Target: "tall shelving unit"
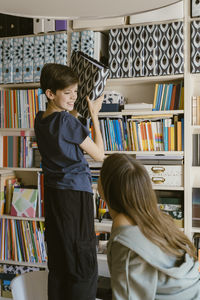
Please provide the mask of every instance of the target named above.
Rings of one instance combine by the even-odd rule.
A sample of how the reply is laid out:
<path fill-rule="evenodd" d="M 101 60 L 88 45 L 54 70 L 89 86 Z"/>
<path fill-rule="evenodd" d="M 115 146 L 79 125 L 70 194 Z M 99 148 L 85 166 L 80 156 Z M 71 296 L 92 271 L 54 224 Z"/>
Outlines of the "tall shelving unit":
<path fill-rule="evenodd" d="M 184 0 L 184 13 L 185 17 L 184 21 L 185 29 L 185 71 L 184 75 L 185 81 L 185 119 L 186 117 L 185 135 L 186 139 L 185 148 L 185 202 L 186 218 L 185 231 L 188 236 L 192 239 L 195 233 L 200 233 L 200 227 L 194 227 L 192 222 L 193 218 L 193 202 L 192 189 L 196 188 L 200 189 L 200 184 L 199 177 L 200 167 L 192 165 L 193 157 L 193 134 L 200 134 L 200 126 L 196 125 L 197 126 L 193 125 L 192 102 L 192 97 L 195 96 L 200 95 L 200 86 L 199 84 L 200 80 L 200 76 L 199 69 L 196 73 L 192 73 L 191 68 L 191 26 L 192 22 L 196 21 L 200 22 L 200 17 L 193 18 L 191 15 L 192 7 L 192 1 Z"/>
<path fill-rule="evenodd" d="M 200 167 L 192 167 L 192 133 L 200 133 L 200 126 L 192 126 L 192 122 L 191 99 L 193 95 L 200 94 L 200 86 L 199 84 L 200 74 L 191 74 L 190 69 L 190 25 L 193 20 L 197 20 L 200 21 L 200 17 L 195 19 L 191 18 L 190 13 L 191 9 L 189 0 L 184 0 L 184 17 L 183 21 L 184 29 L 184 74 L 176 75 L 159 76 L 113 79 L 108 79 L 106 89 L 108 91 L 116 90 L 122 94 L 127 98 L 134 102 L 139 98 L 141 102 L 153 103 L 155 84 L 161 82 L 176 82 L 184 79 L 184 111 L 174 111 L 162 112 L 163 114 L 167 113 L 174 114 L 184 114 L 184 136 L 185 138 L 184 151 L 179 152 L 179 151 L 168 152 L 164 151 L 155 151 L 151 154 L 176 155 L 184 155 L 184 187 L 163 187 L 167 190 L 180 190 L 184 192 L 184 232 L 192 239 L 194 233 L 200 233 L 200 228 L 192 228 L 192 187 L 196 187 L 200 188 L 199 176 Z M 18 129 L 9 129 L 5 128 L 0 130 L 0 166 L 2 169 L 2 155 L 3 149 L 2 144 L 2 136 L 5 135 L 20 136 L 23 131 L 23 135 L 31 136 L 35 135 L 33 129 L 28 129 L 24 128 Z M 11 168 L 24 179 L 25 177 L 29 184 L 33 181 L 36 185 L 37 179 L 35 176 L 40 169 L 36 168 L 27 169 L 19 168 Z M 21 83 L 19 84 L 10 84 L 0 85 L 0 89 L 11 89 L 15 88 L 19 89 L 28 88 L 39 88 L 39 83 Z M 133 27 L 133 25 L 107 26 L 100 28 L 84 28 L 84 30 L 90 30 L 108 32 L 112 27 L 117 28 Z M 98 223 L 96 220 L 95 225 L 95 231 L 106 231 L 110 232 L 111 228 L 111 223 Z M 103 275 L 109 276 L 107 268 L 105 256 L 100 255 L 99 260 L 103 265 L 100 269 Z M 68 40 L 68 54 L 70 54 L 70 36 L 73 31 L 73 23 L 69 21 Z M 120 112 L 114 113 L 100 113 L 99 116 L 102 117 L 124 115 Z M 126 151 L 126 153 L 148 155 L 148 151 L 141 152 L 133 151 Z M 11 261 L 5 262 L 3 263 L 13 264 L 17 264 L 17 262 Z M 155 115 L 161 112 L 156 111 L 151 113 Z M 40 267 L 46 267 L 46 265 L 37 264 Z M 163 188 L 161 187 L 155 187 L 158 190 Z M 2 216 L 2 218 L 11 218 L 6 216 Z M 113 153 L 109 151 L 105 153 L 107 154 Z M 138 113 L 132 112 L 133 115 Z M 68 56 L 68 64 L 69 62 L 69 55 Z M 81 31 L 82 29 L 75 31 Z"/>

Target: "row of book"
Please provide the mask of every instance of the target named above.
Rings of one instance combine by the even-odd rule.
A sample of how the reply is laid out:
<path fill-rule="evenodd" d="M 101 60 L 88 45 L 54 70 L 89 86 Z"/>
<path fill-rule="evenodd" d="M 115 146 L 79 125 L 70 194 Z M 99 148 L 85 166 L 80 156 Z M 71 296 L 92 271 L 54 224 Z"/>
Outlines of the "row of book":
<path fill-rule="evenodd" d="M 195 227 L 200 227 L 200 188 L 194 187 L 192 189 L 192 226 Z"/>
<path fill-rule="evenodd" d="M 143 115 L 140 120 L 138 115 L 137 118 L 124 116 L 120 118 L 114 118 L 108 117 L 99 119 L 100 127 L 104 143 L 104 147 L 105 151 L 184 151 L 184 118 L 176 116 L 172 117 L 157 116 L 158 120 L 152 120 L 147 116 L 145 120 Z M 90 127 L 91 138 L 94 138 L 94 130 L 91 122 Z"/>
<path fill-rule="evenodd" d="M 23 183 L 23 180 L 16 175 L 15 171 L 11 170 L 4 170 L 6 171 L 0 170 L 0 196 L 1 194 L 0 203 L 0 211 L 1 215 L 9 215 L 23 217 L 29 217 L 33 218 L 38 217 L 44 217 L 44 174 L 41 172 L 37 172 L 37 185 L 28 185 Z"/>
<path fill-rule="evenodd" d="M 3 136 L 3 167 L 16 167 L 25 168 L 40 167 L 38 162 L 38 158 L 37 151 L 39 150 L 35 150 L 32 145 L 36 142 L 33 142 L 34 138 L 33 137 L 25 136 Z"/>
<path fill-rule="evenodd" d="M 60 33 L 39 35 L 35 36 L 31 36 L 8 38 L 0 39 L 0 83 L 4 83 L 39 82 L 41 70 L 45 63 L 57 63 L 67 65 L 68 54 L 67 50 L 68 46 L 67 42 L 68 38 L 68 34 L 65 32 Z M 96 59 L 100 60 L 101 53 L 105 58 L 107 52 L 101 49 L 107 49 L 106 39 L 106 35 L 99 32 L 95 32 L 90 30 L 79 32 L 73 32 L 71 36 L 71 51 L 76 50 L 80 50 Z"/>
<path fill-rule="evenodd" d="M 192 125 L 200 125 L 200 96 L 193 96 L 192 99 Z"/>
<path fill-rule="evenodd" d="M 179 74 L 183 74 L 184 70 L 184 54 L 183 31 L 183 21 L 175 22 L 161 24 L 140 25 L 132 27 L 111 29 L 109 32 L 109 66 L 111 73 L 111 78 L 131 77 L 154 76 L 170 75 Z"/>
<path fill-rule="evenodd" d="M 155 86 L 154 99 L 153 106 L 153 110 L 157 111 L 170 110 L 183 110 L 184 108 L 184 91 L 183 80 L 182 82 L 175 84 L 171 84 L 173 83 L 168 84 L 162 83 L 164 84 L 158 84 L 158 82 Z"/>
<path fill-rule="evenodd" d="M 12 260 L 20 262 L 41 263 L 47 263 L 47 254 L 45 246 L 44 237 L 44 223 L 40 221 L 17 220 L 13 219 L 9 219 L 1 218 L 0 221 L 0 260 Z"/>
<path fill-rule="evenodd" d="M 193 150 L 192 165 L 195 166 L 200 166 L 200 134 L 194 134 L 192 135 L 193 139 Z"/>
<path fill-rule="evenodd" d="M 41 95 L 41 89 L 30 89 L 26 90 L 20 89 L 22 90 L 0 90 L 0 128 L 34 128 L 34 120 L 36 115 L 39 110 L 45 110 L 46 101 L 47 101 L 45 97 Z"/>

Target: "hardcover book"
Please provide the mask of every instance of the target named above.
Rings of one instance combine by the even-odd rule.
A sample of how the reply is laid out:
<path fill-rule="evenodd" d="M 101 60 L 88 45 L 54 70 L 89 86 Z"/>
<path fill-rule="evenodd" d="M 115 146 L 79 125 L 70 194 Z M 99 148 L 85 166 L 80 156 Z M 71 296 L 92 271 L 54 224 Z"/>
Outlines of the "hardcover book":
<path fill-rule="evenodd" d="M 12 199 L 11 214 L 13 216 L 34 217 L 36 216 L 36 212 L 37 200 L 38 190 L 36 189 L 15 188 L 14 188 L 13 197 Z"/>
<path fill-rule="evenodd" d="M 107 79 L 109 75 L 109 68 L 102 63 L 98 61 L 84 53 L 80 51 L 73 51 L 70 64 L 72 69 L 76 72 L 79 80 L 78 87 L 78 94 L 77 99 L 75 103 L 75 109 L 85 118 L 89 118 L 90 116 L 86 99 L 86 96 L 89 96 L 90 100 L 94 100 L 101 96 L 105 87 Z"/>

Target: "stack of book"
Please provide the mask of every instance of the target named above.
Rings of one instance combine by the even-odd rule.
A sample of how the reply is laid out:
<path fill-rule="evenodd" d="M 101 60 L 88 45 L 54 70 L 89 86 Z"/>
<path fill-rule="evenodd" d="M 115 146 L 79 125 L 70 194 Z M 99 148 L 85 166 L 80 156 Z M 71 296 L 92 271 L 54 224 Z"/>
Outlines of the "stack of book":
<path fill-rule="evenodd" d="M 157 111 L 170 110 L 183 110 L 184 108 L 184 91 L 183 80 L 182 82 L 175 84 L 169 83 L 171 84 L 158 84 L 158 82 L 155 86 L 154 99 L 153 106 L 153 110 Z"/>
<path fill-rule="evenodd" d="M 192 125 L 200 125 L 200 96 L 193 96 L 192 99 Z"/>

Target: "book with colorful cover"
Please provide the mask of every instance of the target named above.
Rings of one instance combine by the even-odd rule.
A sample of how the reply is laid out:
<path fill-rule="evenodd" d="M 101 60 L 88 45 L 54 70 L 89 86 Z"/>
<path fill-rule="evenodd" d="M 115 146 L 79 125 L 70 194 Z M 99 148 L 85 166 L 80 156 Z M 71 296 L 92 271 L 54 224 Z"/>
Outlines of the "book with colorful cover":
<path fill-rule="evenodd" d="M 36 215 L 37 199 L 38 194 L 38 190 L 36 189 L 18 188 L 14 188 L 12 203 L 11 210 L 11 215 L 14 216 L 32 217 L 33 219 Z"/>

